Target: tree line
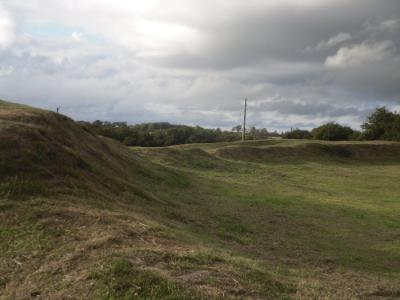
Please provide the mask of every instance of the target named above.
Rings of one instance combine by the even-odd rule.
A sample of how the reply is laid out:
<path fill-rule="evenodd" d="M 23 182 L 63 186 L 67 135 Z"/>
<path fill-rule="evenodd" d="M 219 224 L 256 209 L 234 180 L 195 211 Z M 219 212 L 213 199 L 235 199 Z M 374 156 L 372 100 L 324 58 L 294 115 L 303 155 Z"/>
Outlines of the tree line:
<path fill-rule="evenodd" d="M 96 134 L 114 139 L 128 146 L 159 147 L 182 144 L 199 143 L 230 142 L 240 140 L 242 128 L 240 125 L 233 127 L 231 131 L 222 130 L 218 128 L 216 129 L 208 129 L 198 126 L 177 125 L 166 122 L 146 123 L 134 125 L 129 125 L 125 122 L 110 122 L 97 120 L 93 122 L 87 122 L 83 121 L 77 122 L 84 128 Z M 246 132 L 246 139 L 250 140 L 259 139 L 266 139 L 273 136 L 280 136 L 279 132 L 268 132 L 266 128 L 258 129 L 252 125 Z"/>
<path fill-rule="evenodd" d="M 376 109 L 369 117 L 368 115 L 366 122 L 361 125 L 362 130 L 360 131 L 354 130 L 348 126 L 344 126 L 334 122 L 328 123 L 313 129 L 311 131 L 299 129 L 293 129 L 282 134 L 282 137 L 290 139 L 312 139 L 319 140 L 342 141 L 351 140 L 355 141 L 368 140 L 377 140 L 400 141 L 400 113 L 392 112 L 384 107 Z"/>
<path fill-rule="evenodd" d="M 106 122 L 98 120 L 91 123 L 80 121 L 80 125 L 96 134 L 117 140 L 128 146 L 134 146 L 155 147 L 175 145 L 179 144 L 198 143 L 208 143 L 230 141 L 234 141 L 240 138 L 235 132 L 223 131 L 220 129 L 207 129 L 197 126 L 176 125 L 165 122 L 139 124 L 137 125 L 129 125 L 125 122 Z"/>
<path fill-rule="evenodd" d="M 216 129 L 208 129 L 197 126 L 177 125 L 171 124 L 167 122 L 147 123 L 135 125 L 129 125 L 125 122 L 107 122 L 98 120 L 93 122 L 86 122 L 82 121 L 78 123 L 86 129 L 96 134 L 115 139 L 128 146 L 157 147 L 193 143 L 203 143 L 226 142 L 237 141 L 241 139 L 242 125 L 234 126 L 231 131 Z M 328 123 L 311 130 L 293 129 L 287 132 L 279 133 L 276 131 L 270 132 L 265 128 L 258 129 L 253 126 L 249 127 L 246 131 L 246 139 L 250 140 L 265 139 L 273 137 L 281 137 L 289 139 L 308 139 L 337 141 L 342 140 L 381 140 L 400 141 L 400 114 L 392 112 L 383 107 L 377 109 L 370 115 L 362 126 L 362 130 L 358 131 L 346 126 L 333 122 Z"/>
<path fill-rule="evenodd" d="M 93 122 L 88 122 L 82 121 L 78 122 L 82 127 L 96 134 L 114 139 L 128 146 L 158 147 L 182 144 L 199 143 L 230 142 L 240 140 L 242 128 L 240 125 L 233 127 L 231 131 L 222 130 L 218 128 L 216 129 L 208 129 L 198 126 L 177 125 L 166 122 L 146 123 L 134 125 L 130 125 L 125 122 L 110 122 L 97 120 Z M 246 139 L 250 140 L 259 139 L 266 139 L 273 136 L 280 136 L 279 132 L 268 132 L 266 128 L 258 129 L 252 125 L 246 132 Z"/>

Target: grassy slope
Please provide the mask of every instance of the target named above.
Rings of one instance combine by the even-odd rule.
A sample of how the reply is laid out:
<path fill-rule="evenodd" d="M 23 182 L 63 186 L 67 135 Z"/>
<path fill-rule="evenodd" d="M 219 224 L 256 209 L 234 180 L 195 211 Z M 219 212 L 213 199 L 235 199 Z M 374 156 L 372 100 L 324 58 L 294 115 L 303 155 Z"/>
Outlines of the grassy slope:
<path fill-rule="evenodd" d="M 206 146 L 204 152 L 197 150 L 195 145 L 176 147 L 172 149 L 151 149 L 137 150 L 145 153 L 147 157 L 187 172 L 196 184 L 191 191 L 191 206 L 186 206 L 181 216 L 191 216 L 187 223 L 189 229 L 223 249 L 227 249 L 235 255 L 242 255 L 260 261 L 268 268 L 288 271 L 296 283 L 297 297 L 319 297 L 346 298 L 368 296 L 399 297 L 400 246 L 398 239 L 400 233 L 399 208 L 400 186 L 396 183 L 400 172 L 400 153 L 398 144 L 380 142 L 374 143 L 322 143 L 324 147 L 315 149 L 315 144 L 304 141 L 282 141 L 278 146 L 282 148 L 278 153 L 275 146 L 266 146 L 264 142 L 235 147 L 235 155 L 223 148 L 215 150 L 215 145 Z M 343 147 L 351 152 L 342 152 Z M 268 153 L 261 159 L 263 151 Z M 254 156 L 254 146 L 257 150 Z"/>
<path fill-rule="evenodd" d="M 189 145 L 152 149 L 135 148 L 130 151 L 120 145 L 82 131 L 69 120 L 55 114 L 0 102 L 0 135 L 2 143 L 0 150 L 0 298 L 48 297 L 105 298 L 111 299 L 154 298 L 186 299 L 191 298 L 294 298 L 298 299 L 321 298 L 343 299 L 360 298 L 400 298 L 400 226 L 399 145 L 388 143 L 315 143 L 278 140 L 228 144 Z"/>

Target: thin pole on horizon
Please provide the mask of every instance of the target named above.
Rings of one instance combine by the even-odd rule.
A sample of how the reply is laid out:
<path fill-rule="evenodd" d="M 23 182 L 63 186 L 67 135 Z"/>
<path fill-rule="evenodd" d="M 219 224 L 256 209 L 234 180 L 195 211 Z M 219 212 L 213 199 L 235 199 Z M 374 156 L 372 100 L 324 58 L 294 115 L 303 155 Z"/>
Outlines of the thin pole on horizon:
<path fill-rule="evenodd" d="M 247 109 L 247 98 L 245 99 L 244 110 L 243 126 L 242 131 L 242 142 L 245 141 L 246 129 L 246 125 Z"/>

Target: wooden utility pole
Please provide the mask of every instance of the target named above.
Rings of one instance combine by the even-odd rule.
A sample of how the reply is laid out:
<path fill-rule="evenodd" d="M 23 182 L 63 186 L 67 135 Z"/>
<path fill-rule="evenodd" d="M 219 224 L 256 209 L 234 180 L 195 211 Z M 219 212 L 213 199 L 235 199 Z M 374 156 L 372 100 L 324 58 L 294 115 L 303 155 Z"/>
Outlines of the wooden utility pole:
<path fill-rule="evenodd" d="M 246 123 L 247 107 L 247 98 L 245 99 L 244 112 L 243 124 L 242 133 L 242 141 L 245 141 L 246 127 Z"/>

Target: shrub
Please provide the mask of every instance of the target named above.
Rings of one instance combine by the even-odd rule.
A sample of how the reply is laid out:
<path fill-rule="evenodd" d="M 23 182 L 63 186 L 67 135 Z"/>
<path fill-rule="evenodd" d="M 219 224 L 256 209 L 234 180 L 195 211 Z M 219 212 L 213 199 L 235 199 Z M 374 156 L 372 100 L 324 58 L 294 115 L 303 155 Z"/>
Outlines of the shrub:
<path fill-rule="evenodd" d="M 345 126 L 332 122 L 323 125 L 312 130 L 312 135 L 314 139 L 321 140 L 335 141 L 346 140 L 350 140 L 354 131 L 349 127 Z"/>
<path fill-rule="evenodd" d="M 296 129 L 292 129 L 289 131 L 284 133 L 283 136 L 284 138 L 291 139 L 311 139 L 312 137 L 311 133 L 307 130 Z"/>

